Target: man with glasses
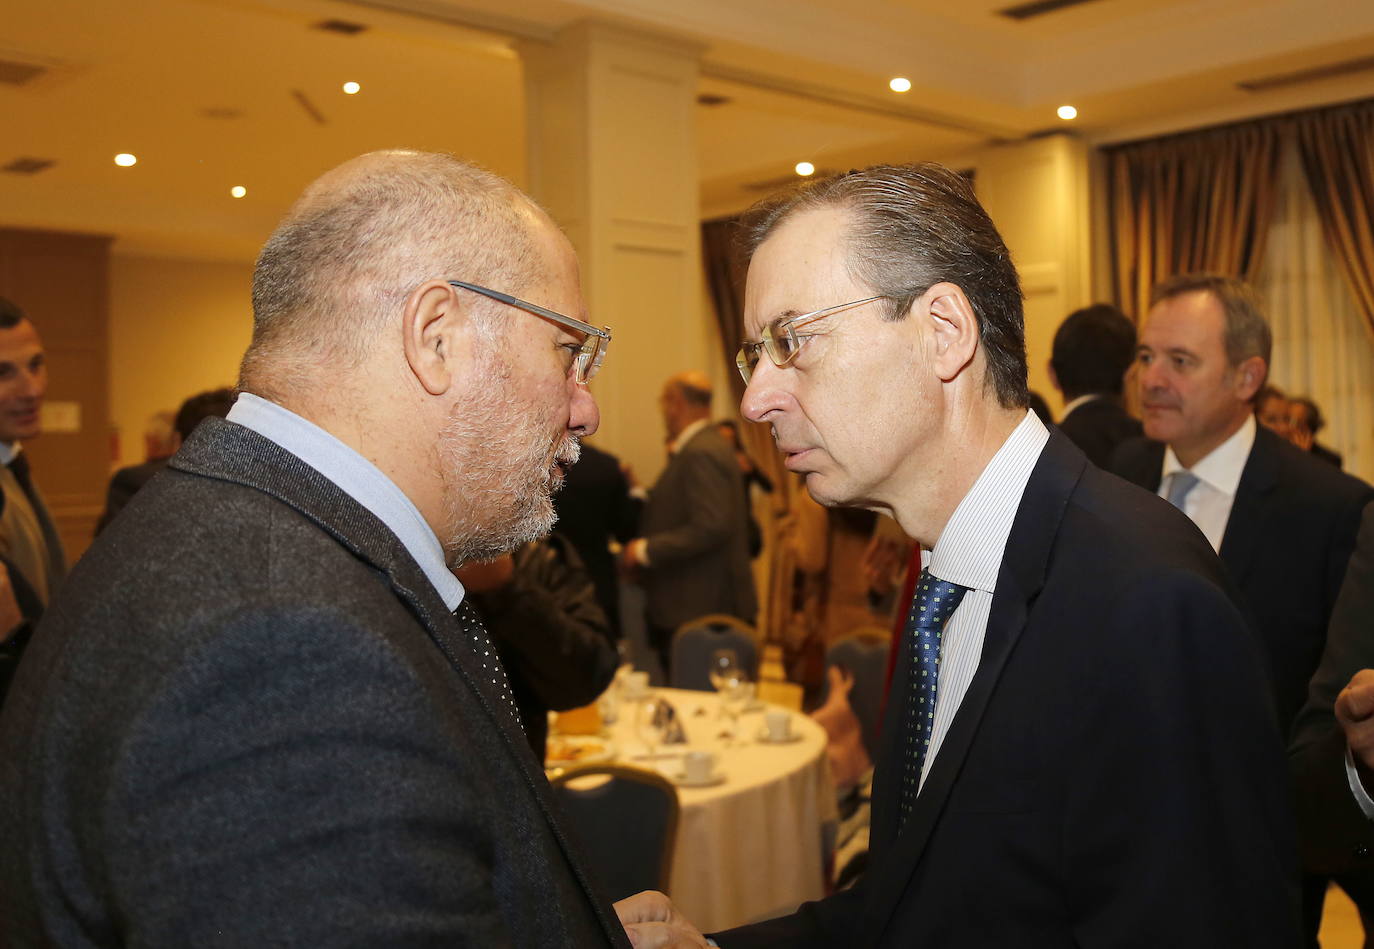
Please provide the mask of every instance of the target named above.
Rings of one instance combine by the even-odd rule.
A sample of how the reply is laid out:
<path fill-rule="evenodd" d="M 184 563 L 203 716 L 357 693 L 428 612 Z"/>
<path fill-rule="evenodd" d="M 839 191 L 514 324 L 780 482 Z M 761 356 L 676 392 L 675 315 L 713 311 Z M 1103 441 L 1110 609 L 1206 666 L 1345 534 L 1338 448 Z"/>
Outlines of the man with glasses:
<path fill-rule="evenodd" d="M 1231 597 L 1219 564 L 1200 533 L 1168 503 L 1099 470 L 1062 433 L 1050 433 L 1028 408 L 1021 288 L 1009 252 L 964 178 L 938 165 L 872 168 L 808 184 L 752 209 L 741 225 L 749 261 L 740 369 L 748 383 L 741 407 L 747 419 L 770 426 L 784 461 L 819 502 L 886 512 L 929 553 L 912 603 L 881 736 L 873 798 L 870 862 L 859 884 L 783 918 L 715 935 L 725 949 L 770 946 L 1290 947 L 1297 939 L 1294 846 L 1281 743 L 1268 702 L 1262 653 Z M 660 895 L 640 895 L 622 909 L 627 918 L 668 918 L 670 907 Z"/>
<path fill-rule="evenodd" d="M 100 536 L 36 633 L 0 722 L 0 909 L 9 946 L 629 945 L 612 907 L 600 899 L 554 816 L 544 776 L 525 739 L 496 653 L 451 566 L 504 553 L 552 526 L 551 496 L 599 414 L 585 384 L 600 364 L 610 333 L 585 322 L 575 253 L 547 215 L 505 181 L 447 156 L 395 151 L 356 158 L 312 183 L 265 245 L 253 279 L 254 334 L 240 373 L 241 396 L 226 420 L 208 419 L 132 506 Z"/>

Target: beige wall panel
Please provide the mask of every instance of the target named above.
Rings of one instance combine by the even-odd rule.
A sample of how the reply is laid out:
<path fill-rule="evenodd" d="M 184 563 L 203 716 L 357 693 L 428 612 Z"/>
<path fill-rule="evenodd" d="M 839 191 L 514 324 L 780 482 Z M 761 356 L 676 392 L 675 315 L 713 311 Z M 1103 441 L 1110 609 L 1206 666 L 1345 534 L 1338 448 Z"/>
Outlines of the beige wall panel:
<path fill-rule="evenodd" d="M 251 336 L 251 264 L 117 256 L 112 260 L 110 340 L 111 366 L 111 415 L 119 437 L 119 466 L 144 461 L 144 432 L 151 416 L 160 411 L 175 411 L 186 397 L 205 390 L 236 384 L 239 363 Z"/>

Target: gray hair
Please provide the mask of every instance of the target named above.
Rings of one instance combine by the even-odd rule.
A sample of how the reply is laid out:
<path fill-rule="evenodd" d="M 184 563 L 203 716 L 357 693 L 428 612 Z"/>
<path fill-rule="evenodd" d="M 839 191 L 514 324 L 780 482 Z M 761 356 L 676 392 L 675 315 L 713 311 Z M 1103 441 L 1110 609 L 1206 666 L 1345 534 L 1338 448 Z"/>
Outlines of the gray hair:
<path fill-rule="evenodd" d="M 888 320 L 904 319 L 912 304 L 932 286 L 945 281 L 961 287 L 976 315 L 987 368 L 987 382 L 1004 408 L 1024 408 L 1028 405 L 1027 372 L 1022 291 L 1009 251 L 965 176 L 933 162 L 898 166 L 876 166 L 810 182 L 756 204 L 741 218 L 741 246 L 746 262 L 779 225 L 797 211 L 836 206 L 853 212 L 853 221 L 847 237 L 850 269 L 856 278 L 890 301 Z"/>
<path fill-rule="evenodd" d="M 1152 308 L 1160 303 L 1193 292 L 1208 292 L 1220 303 L 1224 316 L 1223 338 L 1228 364 L 1233 367 L 1254 356 L 1260 357 L 1269 367 L 1272 350 L 1272 334 L 1269 324 L 1262 314 L 1262 304 L 1258 293 L 1248 284 L 1238 279 L 1211 273 L 1189 273 L 1175 276 L 1159 283 L 1153 289 L 1150 302 Z"/>
<path fill-rule="evenodd" d="M 293 366 L 306 373 L 310 365 L 356 366 L 410 291 L 428 279 L 456 278 L 518 293 L 536 277 L 536 254 L 530 228 L 531 201 L 505 179 L 448 155 L 418 152 L 383 152 L 362 156 L 321 177 L 306 190 L 268 240 L 258 258 L 253 279 L 253 335 L 241 369 L 242 387 L 260 390 L 267 384 L 265 368 L 289 372 Z M 473 313 L 493 314 L 499 305 L 474 297 Z M 491 323 L 477 320 L 492 335 Z"/>

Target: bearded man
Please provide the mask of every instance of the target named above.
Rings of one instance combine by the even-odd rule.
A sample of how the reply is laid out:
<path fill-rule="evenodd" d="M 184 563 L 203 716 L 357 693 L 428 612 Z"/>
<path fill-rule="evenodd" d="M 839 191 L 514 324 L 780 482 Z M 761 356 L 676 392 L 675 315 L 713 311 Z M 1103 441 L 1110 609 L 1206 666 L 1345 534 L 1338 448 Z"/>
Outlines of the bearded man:
<path fill-rule="evenodd" d="M 599 897 L 553 817 L 545 778 L 520 729 L 503 669 L 451 566 L 509 550 L 548 531 L 554 519 L 550 497 L 599 415 L 585 384 L 600 362 L 610 333 L 586 323 L 572 246 L 540 209 L 505 181 L 446 156 L 394 151 L 363 156 L 329 172 L 308 188 L 263 248 L 253 280 L 254 334 L 241 369 L 240 398 L 226 420 L 209 419 L 86 555 L 37 633 L 0 722 L 0 912 L 12 946 L 408 946 L 412 945 L 629 946 L 611 906 Z"/>

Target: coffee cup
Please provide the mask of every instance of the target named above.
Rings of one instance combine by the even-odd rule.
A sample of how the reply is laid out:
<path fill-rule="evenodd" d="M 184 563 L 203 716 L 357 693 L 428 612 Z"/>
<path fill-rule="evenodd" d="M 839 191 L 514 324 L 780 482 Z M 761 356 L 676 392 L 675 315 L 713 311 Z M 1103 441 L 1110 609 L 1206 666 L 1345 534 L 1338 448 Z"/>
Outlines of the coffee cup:
<path fill-rule="evenodd" d="M 771 711 L 766 714 L 765 719 L 768 740 L 776 742 L 787 741 L 791 736 L 791 714 L 786 711 Z"/>
<path fill-rule="evenodd" d="M 689 751 L 684 755 L 683 774 L 687 782 L 695 784 L 705 783 L 711 780 L 715 773 L 716 755 L 710 751 Z"/>
<path fill-rule="evenodd" d="M 632 702 L 645 698 L 648 694 L 649 688 L 649 674 L 645 671 L 631 671 L 624 676 L 624 697 Z"/>

